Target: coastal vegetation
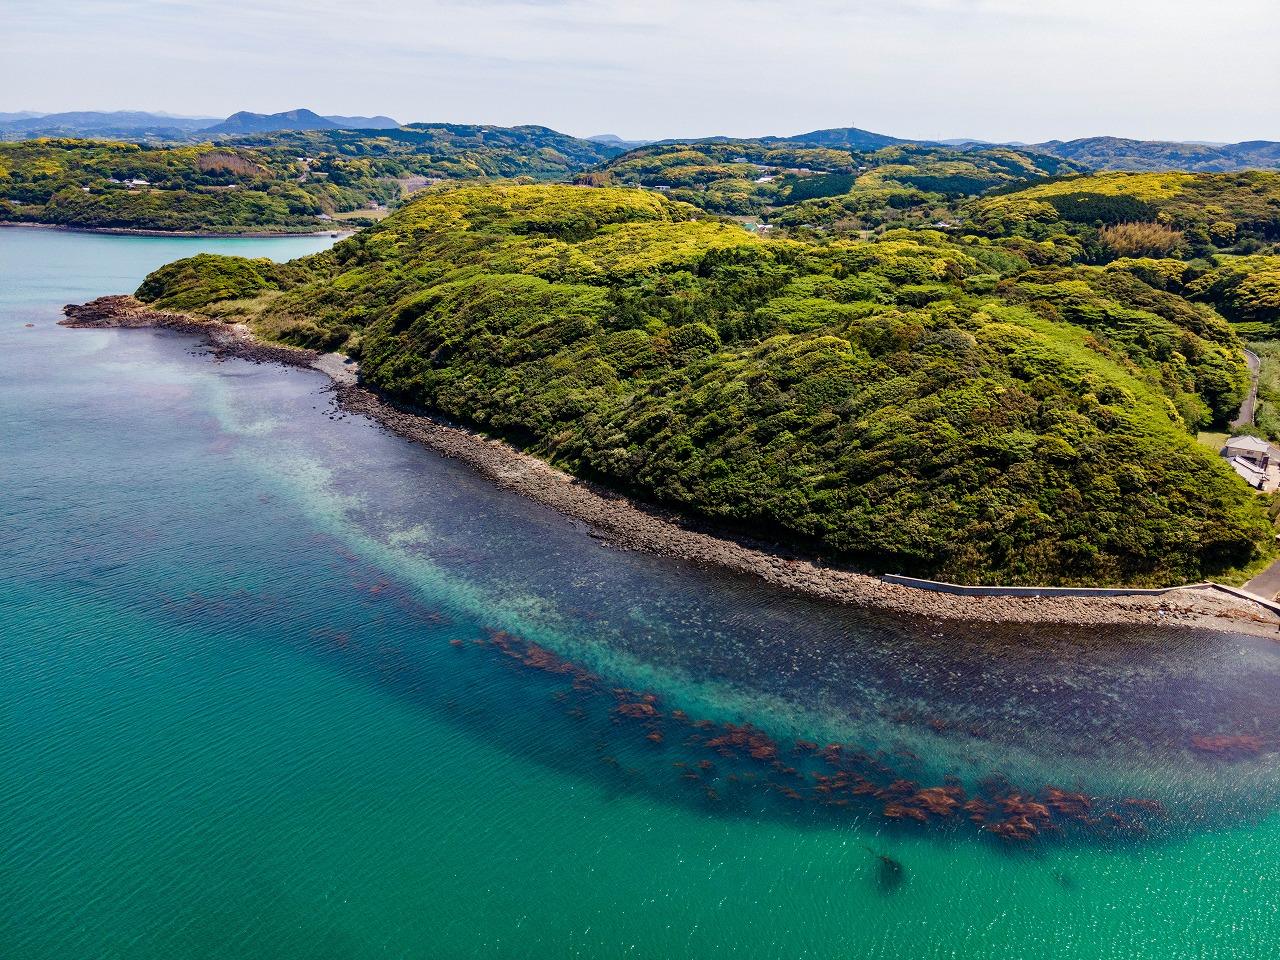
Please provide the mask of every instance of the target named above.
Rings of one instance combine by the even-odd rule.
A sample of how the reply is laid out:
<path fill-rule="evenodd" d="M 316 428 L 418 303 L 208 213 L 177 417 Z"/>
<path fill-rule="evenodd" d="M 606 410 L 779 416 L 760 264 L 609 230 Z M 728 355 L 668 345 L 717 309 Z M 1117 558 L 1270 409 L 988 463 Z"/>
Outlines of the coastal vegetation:
<path fill-rule="evenodd" d="M 1128 257 L 1092 264 L 1088 235 L 1013 229 L 1006 235 L 887 228 L 869 240 L 834 235 L 762 237 L 654 190 L 497 183 L 422 192 L 384 220 L 320 255 L 285 265 L 208 255 L 170 264 L 146 278 L 137 297 L 157 307 L 247 323 L 263 338 L 358 355 L 364 382 L 396 401 L 455 417 L 525 447 L 576 473 L 716 523 L 798 545 L 834 562 L 975 582 L 1164 584 L 1218 575 L 1253 565 L 1272 550 L 1266 507 L 1193 432 L 1228 420 L 1248 388 L 1239 337 L 1208 291 L 1231 288 L 1228 262 L 1206 269 L 1163 258 Z M 682 167 L 664 148 L 651 155 L 671 181 Z M 690 170 L 678 175 L 692 196 L 705 195 Z M 1221 284 L 1195 285 L 1222 269 Z"/>
<path fill-rule="evenodd" d="M 213 232 L 307 232 L 341 223 L 368 229 L 329 253 L 287 265 L 206 255 L 166 266 L 147 279 L 138 296 L 162 308 L 247 320 L 267 339 L 361 355 L 366 382 L 399 401 L 444 412 L 504 436 L 571 470 L 720 523 L 790 542 L 842 562 L 961 580 L 1164 583 L 1245 567 L 1269 550 L 1265 512 L 1219 462 L 1189 442 L 1196 432 L 1226 427 L 1248 388 L 1242 341 L 1264 358 L 1255 430 L 1280 438 L 1280 397 L 1270 384 L 1280 332 L 1280 173 L 1087 173 L 1074 161 L 1021 149 L 926 146 L 853 139 L 670 142 L 628 150 L 535 128 L 421 124 L 381 130 L 287 130 L 206 143 L 165 144 L 39 139 L 0 144 L 0 220 L 83 227 Z"/>
<path fill-rule="evenodd" d="M 212 144 L 152 147 L 132 143 L 74 140 L 30 140 L 0 144 L 0 220 L 42 223 L 75 227 L 215 232 L 266 230 L 281 232 L 315 231 L 324 225 L 319 215 L 357 209 L 367 202 L 388 199 L 394 191 L 344 183 L 341 178 L 313 175 L 303 161 L 282 162 L 258 152 Z"/>
<path fill-rule="evenodd" d="M 223 233 L 248 232 L 309 232 L 333 226 L 332 220 L 341 216 L 344 226 L 364 226 L 412 191 L 445 179 L 501 177 L 563 178 L 619 151 L 539 127 L 504 128 L 456 125 L 412 125 L 392 130 L 287 131 L 213 143 L 153 145 L 109 141 L 46 139 L 0 142 L 0 221 L 39 223 L 91 229 L 129 229 Z"/>

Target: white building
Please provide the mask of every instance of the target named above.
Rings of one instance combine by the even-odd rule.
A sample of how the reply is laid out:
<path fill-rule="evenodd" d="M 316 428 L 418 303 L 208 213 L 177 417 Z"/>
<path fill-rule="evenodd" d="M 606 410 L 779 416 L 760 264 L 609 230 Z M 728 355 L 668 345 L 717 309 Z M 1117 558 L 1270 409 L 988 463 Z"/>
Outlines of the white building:
<path fill-rule="evenodd" d="M 1221 452 L 1239 476 L 1256 489 L 1271 492 L 1280 488 L 1280 449 L 1260 438 L 1250 435 L 1229 438 Z"/>

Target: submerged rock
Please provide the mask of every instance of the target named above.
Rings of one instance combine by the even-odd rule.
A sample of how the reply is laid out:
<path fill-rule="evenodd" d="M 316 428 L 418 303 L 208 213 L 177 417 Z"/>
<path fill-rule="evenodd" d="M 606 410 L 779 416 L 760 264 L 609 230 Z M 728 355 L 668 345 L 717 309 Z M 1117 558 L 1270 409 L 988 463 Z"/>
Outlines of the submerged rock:
<path fill-rule="evenodd" d="M 649 703 L 639 702 L 641 703 L 624 703 L 620 704 L 616 707 L 614 712 L 620 716 L 642 719 L 652 718 L 657 715 L 657 710 Z"/>
<path fill-rule="evenodd" d="M 887 894 L 895 891 L 905 882 L 906 874 L 904 865 L 900 862 L 887 855 L 868 848 L 877 861 L 876 882 L 880 891 Z"/>
<path fill-rule="evenodd" d="M 1264 744 L 1260 737 L 1250 734 L 1218 734 L 1216 735 L 1198 735 L 1191 738 L 1192 748 L 1198 752 L 1228 756 L 1249 755 L 1260 753 Z"/>
<path fill-rule="evenodd" d="M 898 802 L 889 802 L 883 808 L 883 816 L 889 819 L 899 820 L 904 819 L 913 819 L 919 822 L 926 822 L 928 818 L 927 814 L 921 809 Z"/>

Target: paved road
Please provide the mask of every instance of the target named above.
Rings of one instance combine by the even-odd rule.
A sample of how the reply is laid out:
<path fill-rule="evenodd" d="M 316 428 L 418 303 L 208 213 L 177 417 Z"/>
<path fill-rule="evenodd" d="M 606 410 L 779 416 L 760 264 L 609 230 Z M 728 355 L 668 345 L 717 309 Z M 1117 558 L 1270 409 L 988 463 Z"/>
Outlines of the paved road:
<path fill-rule="evenodd" d="M 1239 410 L 1237 418 L 1231 422 L 1231 428 L 1253 425 L 1257 399 L 1257 391 L 1260 367 L 1260 357 L 1246 348 L 1244 352 L 1251 379 L 1250 388 Z"/>
<path fill-rule="evenodd" d="M 1253 424 L 1256 408 L 1258 383 L 1260 367 L 1260 358 L 1252 351 L 1245 349 L 1246 362 L 1250 370 L 1251 380 L 1249 392 L 1242 403 L 1237 418 L 1230 424 L 1234 428 Z M 1245 583 L 1243 588 L 1249 592 L 1269 600 L 1275 600 L 1280 593 L 1280 560 L 1277 560 L 1256 577 Z"/>
<path fill-rule="evenodd" d="M 1274 600 L 1280 593 L 1280 561 L 1276 561 L 1256 577 L 1244 584 L 1243 589 L 1265 599 Z"/>

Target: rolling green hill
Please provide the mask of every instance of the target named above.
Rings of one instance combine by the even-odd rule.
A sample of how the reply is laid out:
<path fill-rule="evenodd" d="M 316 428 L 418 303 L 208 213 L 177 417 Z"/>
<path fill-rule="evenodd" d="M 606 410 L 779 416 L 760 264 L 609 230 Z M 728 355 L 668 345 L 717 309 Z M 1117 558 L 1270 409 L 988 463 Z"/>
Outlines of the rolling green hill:
<path fill-rule="evenodd" d="M 1240 326 L 1241 334 L 1268 339 L 1280 337 L 1280 274 L 1274 253 L 1280 237 L 1280 172 L 1255 171 L 1229 174 L 1155 173 L 1105 173 L 1063 178 L 978 198 L 961 207 L 970 229 L 990 237 L 1025 237 L 1070 253 L 1071 259 L 1103 264 L 1118 261 L 1147 282 L 1187 298 L 1211 305 Z"/>
<path fill-rule="evenodd" d="M 1251 169 L 1280 169 L 1280 143 L 1261 140 L 1227 144 L 1210 144 L 1158 141 L 1146 141 L 1114 137 L 1091 137 L 1068 141 L 1051 141 L 1032 145 L 1029 149 L 1069 160 L 1094 170 L 1229 172 Z"/>
<path fill-rule="evenodd" d="M 786 539 L 832 559 L 870 567 L 977 582 L 1164 583 L 1193 580 L 1245 566 L 1273 548 L 1265 507 L 1190 431 L 1228 418 L 1247 386 L 1239 340 L 1221 315 L 1127 269 L 1080 265 L 1052 245 L 1022 237 L 952 239 L 937 231 L 889 231 L 875 241 L 764 239 L 652 191 L 543 185 L 496 185 L 427 191 L 379 224 L 323 253 L 285 266 L 209 255 L 169 264 L 146 279 L 137 296 L 159 307 L 248 322 L 265 338 L 357 354 L 366 383 L 393 398 L 460 418 L 586 476 L 733 527 Z"/>
<path fill-rule="evenodd" d="M 1004 149 L 969 151 L 904 144 L 863 151 L 770 140 L 657 144 L 629 152 L 580 177 L 579 182 L 644 186 L 718 214 L 764 218 L 774 226 L 862 230 L 885 226 L 923 225 L 955 216 L 952 201 L 999 187 L 1025 184 L 1051 175 L 1079 172 L 1080 168 L 1057 159 Z"/>
<path fill-rule="evenodd" d="M 1280 241 L 1280 171 L 1251 171 L 1227 174 L 1202 174 L 1182 172 L 1146 173 L 1114 172 L 1062 177 L 1020 188 L 1014 187 L 975 201 L 967 211 L 975 224 L 988 232 L 1004 234 L 1015 232 L 1033 233 L 1119 223 L 1156 222 L 1183 233 L 1186 243 L 1202 250 L 1234 246 L 1245 240 L 1260 244 Z"/>
<path fill-rule="evenodd" d="M 79 227 L 221 232 L 264 229 L 283 232 L 317 230 L 324 224 L 317 216 L 356 208 L 366 202 L 367 193 L 324 178 L 306 177 L 304 168 L 296 163 L 280 164 L 251 151 L 208 144 L 154 147 L 122 142 L 38 139 L 0 144 L 0 220 L 41 223 Z"/>
<path fill-rule="evenodd" d="M 218 232 L 264 231 L 283 232 L 313 231 L 333 226 L 327 218 L 355 213 L 348 225 L 360 225 L 385 211 L 361 214 L 369 207 L 381 208 L 432 182 L 443 179 L 506 177 L 563 178 L 618 153 L 619 149 L 563 135 L 542 127 L 507 128 L 453 125 L 414 126 L 382 131 L 323 130 L 282 132 L 219 142 L 152 146 L 126 142 L 44 139 L 0 143 L 0 221 L 34 222 L 88 228 Z"/>
<path fill-rule="evenodd" d="M 261 150 L 281 159 L 301 155 L 331 157 L 350 163 L 363 162 L 390 176 L 422 175 L 449 178 L 530 176 L 540 179 L 557 179 L 599 163 L 622 152 L 618 147 L 574 137 L 540 126 L 501 127 L 484 125 L 414 123 L 393 129 L 376 131 L 330 130 L 290 131 L 234 139 L 236 145 Z"/>

